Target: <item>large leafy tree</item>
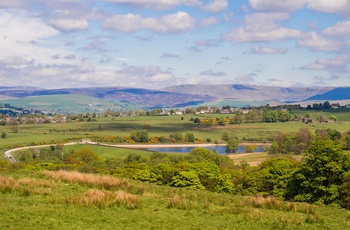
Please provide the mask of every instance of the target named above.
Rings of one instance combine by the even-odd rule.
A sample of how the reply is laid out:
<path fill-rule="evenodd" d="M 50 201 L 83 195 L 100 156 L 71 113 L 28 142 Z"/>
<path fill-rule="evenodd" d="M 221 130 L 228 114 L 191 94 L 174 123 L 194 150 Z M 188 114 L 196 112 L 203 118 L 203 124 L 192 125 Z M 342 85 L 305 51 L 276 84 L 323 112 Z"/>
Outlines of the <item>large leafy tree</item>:
<path fill-rule="evenodd" d="M 274 110 L 267 110 L 266 112 L 265 110 L 264 117 L 264 121 L 267 122 L 277 122 L 279 117 L 279 115 L 278 111 Z"/>
<path fill-rule="evenodd" d="M 234 153 L 238 150 L 239 146 L 239 145 L 238 141 L 234 138 L 230 138 L 227 142 L 225 151 L 227 152 L 225 153 Z"/>
<path fill-rule="evenodd" d="M 292 177 L 287 188 L 286 198 L 290 200 L 311 202 L 318 204 L 328 204 L 337 203 L 339 200 L 339 188 L 345 176 L 345 174 L 350 168 L 350 163 L 349 156 L 342 151 L 342 145 L 331 140 L 318 140 L 311 144 L 307 151 L 307 159 L 305 164 L 300 167 L 300 169 L 295 172 Z"/>
<path fill-rule="evenodd" d="M 136 142 L 148 142 L 149 137 L 148 130 L 146 129 L 142 130 L 138 130 L 140 131 L 132 130 L 130 134 L 130 138 Z"/>

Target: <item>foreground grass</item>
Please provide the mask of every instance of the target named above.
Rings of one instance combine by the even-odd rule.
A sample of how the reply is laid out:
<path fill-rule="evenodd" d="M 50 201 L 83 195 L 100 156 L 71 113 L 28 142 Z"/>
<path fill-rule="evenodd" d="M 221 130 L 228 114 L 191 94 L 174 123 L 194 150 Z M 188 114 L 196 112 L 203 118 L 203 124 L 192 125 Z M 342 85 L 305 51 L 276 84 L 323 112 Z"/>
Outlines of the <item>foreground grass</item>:
<path fill-rule="evenodd" d="M 49 172 L 17 171 L 15 172 L 3 172 L 0 178 L 0 229 L 345 229 L 350 227 L 350 212 L 342 209 L 327 207 L 322 207 L 301 203 L 282 202 L 273 198 L 232 196 L 232 195 L 212 193 L 204 191 L 194 191 L 163 186 L 159 186 L 106 176 L 103 177 L 96 175 L 73 172 Z"/>

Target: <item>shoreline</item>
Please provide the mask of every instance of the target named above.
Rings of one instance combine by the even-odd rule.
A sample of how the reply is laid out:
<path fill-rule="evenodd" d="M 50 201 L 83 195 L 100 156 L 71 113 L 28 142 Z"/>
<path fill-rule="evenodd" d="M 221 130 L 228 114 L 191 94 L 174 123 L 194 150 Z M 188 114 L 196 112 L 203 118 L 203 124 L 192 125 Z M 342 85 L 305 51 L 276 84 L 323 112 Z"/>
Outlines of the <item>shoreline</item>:
<path fill-rule="evenodd" d="M 81 144 L 86 144 L 97 145 L 114 147 L 123 148 L 138 149 L 157 148 L 173 148 L 180 147 L 178 148 L 187 147 L 209 147 L 222 146 L 226 146 L 226 144 L 217 144 L 207 143 L 187 144 L 108 144 L 93 142 L 87 142 Z M 260 145 L 265 146 L 272 145 L 269 143 L 239 143 L 239 146 L 252 145 Z"/>

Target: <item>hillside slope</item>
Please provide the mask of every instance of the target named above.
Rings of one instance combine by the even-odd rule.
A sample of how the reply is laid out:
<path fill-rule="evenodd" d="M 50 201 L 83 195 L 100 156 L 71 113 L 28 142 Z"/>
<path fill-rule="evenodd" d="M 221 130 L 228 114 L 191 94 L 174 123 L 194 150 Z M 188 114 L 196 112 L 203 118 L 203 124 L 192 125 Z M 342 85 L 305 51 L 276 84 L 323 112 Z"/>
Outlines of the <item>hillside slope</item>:
<path fill-rule="evenodd" d="M 30 98 L 27 105 L 22 103 L 27 100 L 21 100 L 21 106 L 30 107 L 33 105 L 43 102 L 48 96 L 61 96 L 59 97 L 69 96 L 74 102 L 74 95 L 89 97 L 84 103 L 71 103 L 72 105 L 77 104 L 90 104 L 90 102 L 99 102 L 99 104 L 112 103 L 119 107 L 120 103 L 122 108 L 139 108 L 143 109 L 166 108 L 195 107 L 199 105 L 217 106 L 226 105 L 236 106 L 247 105 L 280 104 L 288 102 L 299 102 L 311 100 L 343 100 L 350 99 L 350 87 L 283 87 L 261 86 L 234 84 L 227 84 L 205 85 L 195 84 L 197 85 L 179 85 L 166 87 L 160 90 L 156 90 L 137 88 L 109 87 L 75 88 L 57 89 L 46 89 L 31 87 L 0 87 L 0 98 L 2 102 L 10 102 L 9 98 L 18 99 Z M 46 109 L 55 111 L 58 103 L 51 103 L 56 105 Z M 11 100 L 11 103 L 16 106 L 16 100 Z"/>
<path fill-rule="evenodd" d="M 350 99 L 350 87 L 342 87 L 340 88 L 336 88 L 322 94 L 319 94 L 311 97 L 306 100 L 345 100 Z"/>
<path fill-rule="evenodd" d="M 247 101 L 259 101 L 274 100 L 282 102 L 289 101 L 301 101 L 318 94 L 323 94 L 335 88 L 333 87 L 321 87 L 317 88 L 311 87 L 293 87 L 285 88 L 281 87 L 263 86 L 253 86 L 236 84 L 232 85 L 228 84 L 229 85 L 224 84 L 222 85 L 181 85 L 168 87 L 161 89 L 168 92 L 179 92 L 177 93 L 191 92 L 200 95 L 206 95 L 215 97 L 223 99 L 231 99 Z"/>

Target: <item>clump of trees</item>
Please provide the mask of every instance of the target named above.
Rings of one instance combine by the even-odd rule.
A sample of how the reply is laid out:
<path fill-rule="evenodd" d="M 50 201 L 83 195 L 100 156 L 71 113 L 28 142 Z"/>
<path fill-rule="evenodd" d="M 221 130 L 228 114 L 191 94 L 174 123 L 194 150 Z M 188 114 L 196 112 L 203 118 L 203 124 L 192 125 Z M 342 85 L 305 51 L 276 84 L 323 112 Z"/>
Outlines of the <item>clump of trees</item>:
<path fill-rule="evenodd" d="M 350 132 L 345 132 L 347 133 L 342 134 L 338 131 L 334 129 L 318 129 L 314 132 L 312 132 L 306 128 L 300 128 L 297 132 L 293 133 L 283 133 L 281 132 L 277 134 L 272 143 L 269 149 L 269 153 L 273 154 L 278 153 L 283 153 L 281 154 L 289 153 L 293 153 L 300 154 L 305 152 L 314 141 L 319 140 L 330 140 L 334 141 L 338 143 L 345 149 L 350 149 Z"/>
<path fill-rule="evenodd" d="M 287 110 L 280 110 L 263 109 L 259 110 L 250 110 L 245 113 L 239 110 L 235 112 L 234 116 L 231 118 L 227 117 L 199 119 L 200 118 L 191 119 L 194 123 L 205 126 L 224 126 L 228 124 L 254 123 L 261 122 L 265 122 L 269 123 L 274 122 L 287 122 L 292 120 L 292 116 L 290 114 Z"/>

